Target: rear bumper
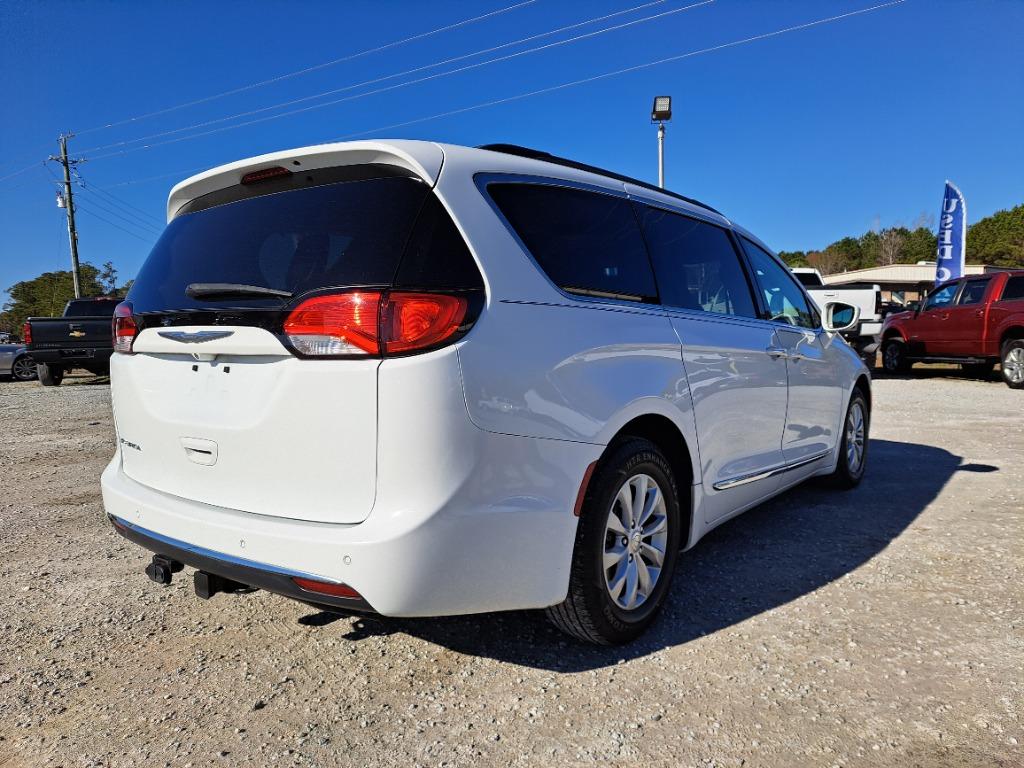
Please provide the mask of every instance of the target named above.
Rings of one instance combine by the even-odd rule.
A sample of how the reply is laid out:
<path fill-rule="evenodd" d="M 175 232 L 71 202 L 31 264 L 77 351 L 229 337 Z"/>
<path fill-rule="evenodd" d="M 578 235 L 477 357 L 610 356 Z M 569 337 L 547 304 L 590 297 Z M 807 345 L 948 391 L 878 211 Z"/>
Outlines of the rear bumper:
<path fill-rule="evenodd" d="M 573 514 L 576 493 L 586 467 L 600 455 L 601 446 L 490 434 L 478 430 L 477 460 L 466 481 L 449 492 L 443 504 L 417 508 L 414 501 L 382 506 L 381 497 L 368 518 L 359 524 L 331 524 L 253 514 L 188 500 L 151 489 L 124 475 L 118 453 L 104 472 L 101 481 L 105 510 L 116 520 L 120 534 L 145 548 L 202 570 L 303 601 L 348 610 L 370 610 L 387 616 L 439 616 L 546 607 L 561 602 L 566 595 L 577 521 Z M 357 606 L 350 600 L 331 600 L 300 589 L 289 579 L 293 575 L 346 584 L 363 596 L 366 605 Z M 432 489 L 407 486 L 402 489 L 404 499 L 428 498 Z M 522 466 L 534 468 L 528 477 L 512 468 Z"/>
<path fill-rule="evenodd" d="M 106 366 L 112 354 L 112 349 L 79 349 L 69 348 L 63 349 L 57 348 L 55 349 L 33 349 L 27 350 L 36 363 L 72 366 L 87 366 L 91 365 Z"/>
<path fill-rule="evenodd" d="M 317 578 L 311 574 L 272 566 L 266 564 L 227 555 L 164 536 L 116 517 L 108 516 L 115 530 L 128 540 L 156 554 L 162 555 L 194 568 L 254 587 L 312 604 L 318 607 L 332 610 L 341 609 L 348 611 L 373 612 L 372 607 L 363 600 L 335 597 L 304 590 L 293 581 L 293 577 Z"/>

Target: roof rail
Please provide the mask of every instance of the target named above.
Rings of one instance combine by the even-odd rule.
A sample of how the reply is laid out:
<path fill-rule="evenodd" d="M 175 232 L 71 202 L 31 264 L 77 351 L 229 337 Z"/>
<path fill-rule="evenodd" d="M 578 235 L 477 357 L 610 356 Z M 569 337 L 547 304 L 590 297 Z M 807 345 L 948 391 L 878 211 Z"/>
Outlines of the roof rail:
<path fill-rule="evenodd" d="M 598 167 L 553 155 L 547 152 L 512 144 L 497 143 L 482 145 L 475 148 L 528 158 L 534 159 L 599 175 L 622 182 L 631 184 L 678 199 L 720 215 L 721 212 L 701 201 L 668 190 L 646 182 Z"/>

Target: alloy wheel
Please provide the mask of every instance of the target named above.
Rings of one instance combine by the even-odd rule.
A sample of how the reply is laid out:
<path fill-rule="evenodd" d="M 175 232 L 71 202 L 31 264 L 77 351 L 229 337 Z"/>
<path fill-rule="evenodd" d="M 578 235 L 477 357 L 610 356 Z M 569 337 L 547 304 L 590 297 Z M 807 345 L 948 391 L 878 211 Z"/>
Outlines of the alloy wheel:
<path fill-rule="evenodd" d="M 662 572 L 668 539 L 668 521 L 664 496 L 656 481 L 647 474 L 637 474 L 627 480 L 620 488 L 608 512 L 604 541 L 603 566 L 606 589 L 616 605 L 625 610 L 632 610 L 643 604 L 655 589 Z"/>
<path fill-rule="evenodd" d="M 851 474 L 855 475 L 860 471 L 864 455 L 865 429 L 865 416 L 863 406 L 860 402 L 855 402 L 851 405 L 846 424 L 846 456 L 847 466 Z"/>
<path fill-rule="evenodd" d="M 23 356 L 14 362 L 12 370 L 12 374 L 14 378 L 20 381 L 26 381 L 35 377 L 35 365 L 31 358 Z"/>
<path fill-rule="evenodd" d="M 1008 351 L 1003 360 L 1002 365 L 1005 377 L 1011 384 L 1019 384 L 1024 382 L 1024 348 L 1018 346 Z"/>

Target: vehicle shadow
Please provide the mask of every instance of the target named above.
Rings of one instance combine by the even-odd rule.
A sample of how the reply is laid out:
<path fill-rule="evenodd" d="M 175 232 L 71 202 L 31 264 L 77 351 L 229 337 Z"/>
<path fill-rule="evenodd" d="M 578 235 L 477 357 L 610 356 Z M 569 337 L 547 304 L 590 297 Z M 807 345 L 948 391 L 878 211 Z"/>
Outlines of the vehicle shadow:
<path fill-rule="evenodd" d="M 937 379 L 956 379 L 1002 383 L 1001 373 L 998 366 L 989 372 L 982 373 L 966 370 L 954 365 L 934 365 L 925 367 L 918 366 L 905 373 L 896 374 L 890 373 L 879 367 L 872 371 L 872 379 L 912 380 Z"/>
<path fill-rule="evenodd" d="M 594 647 L 575 642 L 549 626 L 541 612 L 517 612 L 432 619 L 359 618 L 346 636 L 353 640 L 402 632 L 460 652 L 553 671 L 575 672 L 613 665 L 620 660 L 638 657 L 721 630 L 805 595 L 849 573 L 879 553 L 918 516 L 957 471 L 982 472 L 999 471 L 993 466 L 961 463 L 961 458 L 939 448 L 885 440 L 869 441 L 870 469 L 858 489 L 842 493 L 813 480 L 718 527 L 681 557 L 668 602 L 657 622 L 636 642 L 620 648 Z M 322 623 L 305 616 L 303 623 L 314 626 Z"/>

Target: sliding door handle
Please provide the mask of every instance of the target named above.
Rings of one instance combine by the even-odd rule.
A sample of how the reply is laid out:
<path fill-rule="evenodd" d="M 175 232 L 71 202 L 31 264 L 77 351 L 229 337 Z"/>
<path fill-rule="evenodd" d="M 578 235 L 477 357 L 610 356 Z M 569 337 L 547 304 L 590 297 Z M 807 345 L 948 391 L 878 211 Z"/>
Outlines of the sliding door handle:
<path fill-rule="evenodd" d="M 768 356 L 774 359 L 785 359 L 789 357 L 788 353 L 785 349 L 776 347 L 769 347 L 765 349 Z"/>

